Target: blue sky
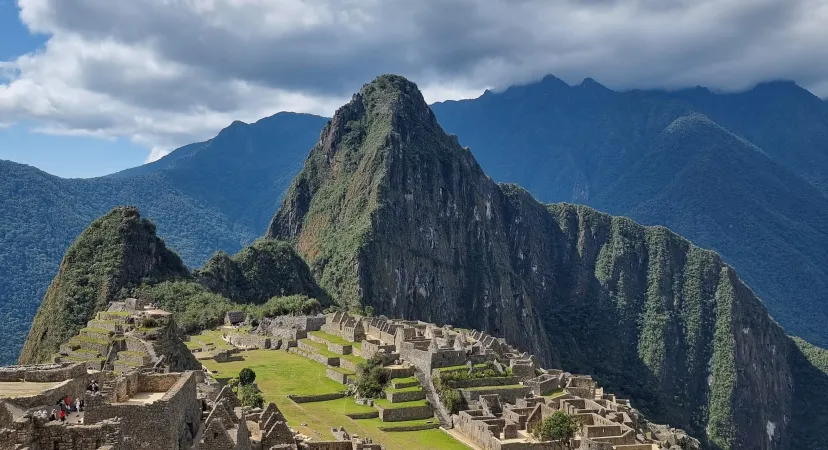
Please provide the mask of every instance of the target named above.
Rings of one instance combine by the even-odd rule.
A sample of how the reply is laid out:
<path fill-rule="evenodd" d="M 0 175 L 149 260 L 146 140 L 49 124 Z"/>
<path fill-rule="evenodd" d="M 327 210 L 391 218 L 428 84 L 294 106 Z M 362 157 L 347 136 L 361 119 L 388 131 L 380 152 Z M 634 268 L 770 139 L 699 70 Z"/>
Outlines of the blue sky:
<path fill-rule="evenodd" d="M 147 149 L 131 143 L 124 139 L 106 139 L 84 136 L 51 135 L 32 131 L 37 125 L 31 124 L 19 123 L 14 125 L 0 128 L 0 158 L 34 166 L 49 173 L 64 177 L 79 177 L 84 178 L 104 175 L 142 164 L 147 159 Z M 10 61 L 21 55 L 38 50 L 45 44 L 47 36 L 30 33 L 19 17 L 19 10 L 14 0 L 0 0 L 0 61 Z"/>

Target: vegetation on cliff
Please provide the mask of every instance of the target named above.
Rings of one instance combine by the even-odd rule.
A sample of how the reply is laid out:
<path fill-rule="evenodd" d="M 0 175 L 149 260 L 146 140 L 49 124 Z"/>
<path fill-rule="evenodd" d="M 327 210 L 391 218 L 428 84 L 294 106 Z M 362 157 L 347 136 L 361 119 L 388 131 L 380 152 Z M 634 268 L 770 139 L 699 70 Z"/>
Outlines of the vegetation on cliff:
<path fill-rule="evenodd" d="M 142 218 L 135 207 L 119 207 L 92 223 L 76 240 L 66 253 L 57 276 L 53 281 L 39 309 L 20 357 L 20 363 L 32 363 L 48 361 L 62 343 L 75 334 L 99 311 L 106 309 L 109 301 L 116 300 L 123 290 L 145 281 L 154 282 L 187 275 L 187 271 L 179 257 L 173 252 L 167 249 L 163 241 L 156 236 L 154 224 Z"/>
<path fill-rule="evenodd" d="M 246 304 L 261 304 L 272 298 L 298 294 L 302 294 L 319 299 L 325 299 L 325 294 L 315 282 L 307 265 L 289 244 L 271 239 L 259 239 L 232 257 L 223 252 L 216 253 L 201 269 L 194 272 L 196 279 L 210 291 L 228 298 L 235 303 Z"/>
<path fill-rule="evenodd" d="M 62 343 L 78 333 L 95 314 L 107 308 L 109 302 L 133 296 L 146 300 L 173 313 L 177 324 L 186 331 L 192 332 L 219 325 L 228 311 L 241 309 L 256 318 L 285 314 L 319 312 L 329 299 L 314 281 L 306 264 L 288 244 L 271 240 L 261 239 L 231 258 L 220 252 L 201 270 L 192 276 L 175 252 L 167 248 L 163 240 L 157 237 L 155 224 L 141 217 L 136 207 L 118 207 L 94 222 L 79 236 L 67 252 L 58 275 L 53 281 L 39 309 L 20 358 L 21 363 L 47 362 Z M 193 367 L 193 355 L 179 353 L 177 329 L 163 339 L 165 347 L 158 352 L 166 355 L 173 367 Z"/>

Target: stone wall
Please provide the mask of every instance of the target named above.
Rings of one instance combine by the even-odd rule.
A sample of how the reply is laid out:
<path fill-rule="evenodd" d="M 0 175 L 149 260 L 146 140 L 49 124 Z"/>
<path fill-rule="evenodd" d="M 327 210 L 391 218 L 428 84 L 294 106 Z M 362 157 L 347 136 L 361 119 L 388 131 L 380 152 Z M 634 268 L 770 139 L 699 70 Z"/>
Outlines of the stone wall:
<path fill-rule="evenodd" d="M 525 386 L 524 387 L 509 389 L 498 389 L 497 387 L 493 387 L 490 389 L 476 389 L 472 390 L 462 389 L 460 391 L 467 403 L 477 400 L 481 395 L 487 395 L 496 394 L 500 396 L 503 403 L 507 403 L 516 404 L 517 399 L 525 397 L 531 393 L 531 389 Z"/>
<path fill-rule="evenodd" d="M 25 419 L 18 422 L 15 430 L 0 443 L 0 449 L 13 449 L 15 441 L 23 448 L 28 448 L 34 450 L 50 450 L 54 449 L 67 450 L 85 450 L 101 448 L 108 445 L 116 449 L 123 449 L 120 433 L 120 422 L 116 420 L 110 420 L 93 425 L 64 425 L 57 422 L 42 422 L 38 419 Z"/>
<path fill-rule="evenodd" d="M 299 449 L 316 450 L 353 450 L 353 443 L 350 441 L 327 441 L 317 442 L 309 441 L 301 445 Z"/>
<path fill-rule="evenodd" d="M 63 364 L 55 364 L 33 365 L 16 366 L 0 367 L 0 382 L 26 381 L 33 382 L 58 382 L 80 377 L 86 375 L 86 366 L 82 363 L 65 363 Z"/>
<path fill-rule="evenodd" d="M 489 386 L 502 386 L 518 384 L 519 381 L 517 377 L 511 376 L 505 377 L 498 377 L 480 378 L 466 379 L 448 380 L 445 384 L 449 387 L 458 389 L 463 388 L 469 388 Z"/>
<path fill-rule="evenodd" d="M 307 403 L 334 400 L 342 398 L 346 396 L 345 392 L 338 393 L 322 394 L 320 395 L 308 396 L 288 395 L 287 397 L 295 403 Z"/>
<path fill-rule="evenodd" d="M 393 403 L 400 403 L 412 401 L 422 400 L 426 398 L 426 394 L 424 390 L 420 389 L 421 390 L 401 391 L 393 391 L 389 390 L 386 396 L 387 400 Z"/>
<path fill-rule="evenodd" d="M 201 405 L 197 398 L 196 387 L 196 377 L 194 371 L 181 374 L 148 375 L 138 374 L 134 380 L 132 375 L 123 377 L 113 384 L 118 392 L 111 394 L 120 398 L 123 393 L 138 392 L 142 385 L 154 389 L 159 389 L 169 383 L 171 377 L 178 377 L 177 382 L 170 387 L 162 398 L 152 403 L 145 404 L 112 403 L 88 401 L 83 421 L 88 424 L 95 424 L 116 416 L 122 420 L 123 450 L 129 450 L 141 448 L 188 448 L 200 425 L 201 417 Z"/>
<path fill-rule="evenodd" d="M 250 349 L 271 349 L 271 337 L 267 336 L 255 335 L 243 333 L 228 333 L 226 337 L 228 342 L 234 346 L 239 348 Z"/>
<path fill-rule="evenodd" d="M 346 374 L 336 370 L 330 367 L 326 368 L 326 376 L 331 379 L 340 383 L 344 384 L 348 384 L 353 375 Z"/>
<path fill-rule="evenodd" d="M 366 359 L 369 359 L 381 351 L 384 351 L 386 354 L 395 353 L 396 348 L 393 344 L 389 345 L 384 344 L 379 341 L 372 341 L 366 340 L 362 342 L 360 356 Z"/>
<path fill-rule="evenodd" d="M 559 377 L 547 376 L 542 376 L 525 381 L 525 385 L 530 387 L 535 395 L 540 396 L 548 395 L 560 388 L 561 380 Z"/>
<path fill-rule="evenodd" d="M 398 347 L 401 358 L 415 365 L 422 370 L 426 372 L 430 372 L 434 369 L 438 368 L 456 366 L 465 364 L 468 359 L 466 352 L 462 350 L 439 349 L 441 350 L 434 352 L 424 349 L 419 349 L 414 343 L 402 341 Z"/>
<path fill-rule="evenodd" d="M 382 422 L 395 422 L 433 418 L 433 410 L 428 406 L 423 406 L 400 408 L 382 408 L 381 406 L 377 406 Z"/>
<path fill-rule="evenodd" d="M 328 351 L 339 354 L 346 355 L 352 354 L 353 346 L 348 344 L 327 343 Z"/>

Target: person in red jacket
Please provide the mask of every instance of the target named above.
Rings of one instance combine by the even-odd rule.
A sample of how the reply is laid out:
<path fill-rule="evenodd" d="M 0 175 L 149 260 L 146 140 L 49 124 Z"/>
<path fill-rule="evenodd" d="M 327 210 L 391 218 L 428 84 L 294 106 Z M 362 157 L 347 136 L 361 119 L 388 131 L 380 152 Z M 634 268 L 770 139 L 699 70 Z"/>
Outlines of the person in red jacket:
<path fill-rule="evenodd" d="M 61 409 L 59 415 L 60 413 L 60 419 L 61 423 L 64 423 L 66 419 L 66 413 L 64 409 Z"/>

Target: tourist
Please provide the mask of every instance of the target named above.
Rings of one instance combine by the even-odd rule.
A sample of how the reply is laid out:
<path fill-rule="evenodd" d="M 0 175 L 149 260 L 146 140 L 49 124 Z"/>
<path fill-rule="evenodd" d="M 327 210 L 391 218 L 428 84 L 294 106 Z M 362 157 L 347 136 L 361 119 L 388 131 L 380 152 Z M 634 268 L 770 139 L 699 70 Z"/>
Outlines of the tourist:
<path fill-rule="evenodd" d="M 60 419 L 61 423 L 65 423 L 66 417 L 66 413 L 62 408 L 59 414 Z"/>
<path fill-rule="evenodd" d="M 56 409 L 53 409 L 49 417 L 49 421 L 53 421 L 57 420 L 57 413 Z"/>
<path fill-rule="evenodd" d="M 81 402 L 79 398 L 76 398 L 75 403 L 75 410 L 76 412 L 80 412 L 80 402 Z"/>
<path fill-rule="evenodd" d="M 85 407 L 85 401 L 84 399 L 80 399 L 79 402 L 79 410 L 80 412 L 84 411 Z"/>

